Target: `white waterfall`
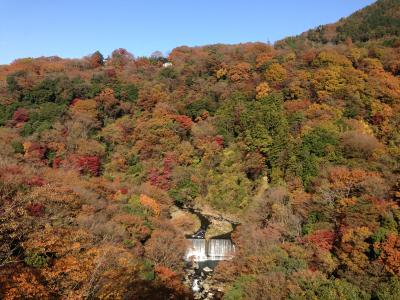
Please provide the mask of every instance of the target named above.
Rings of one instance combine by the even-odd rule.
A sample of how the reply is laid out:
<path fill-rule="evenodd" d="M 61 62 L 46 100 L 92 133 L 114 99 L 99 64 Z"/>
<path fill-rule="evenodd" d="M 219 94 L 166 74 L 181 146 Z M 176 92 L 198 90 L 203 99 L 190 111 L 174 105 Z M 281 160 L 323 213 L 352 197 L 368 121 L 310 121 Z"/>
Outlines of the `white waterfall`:
<path fill-rule="evenodd" d="M 189 261 L 193 260 L 194 261 L 203 261 L 207 260 L 206 245 L 206 240 L 204 239 L 189 239 L 188 241 L 190 242 L 189 246 L 186 252 L 185 259 L 185 260 Z"/>
<path fill-rule="evenodd" d="M 207 254 L 209 258 L 209 260 L 223 260 L 232 258 L 234 253 L 234 246 L 231 241 L 232 240 L 226 239 L 211 239 L 208 241 L 207 250 Z"/>
<path fill-rule="evenodd" d="M 226 260 L 232 258 L 235 250 L 234 246 L 230 239 L 212 239 L 208 240 L 202 239 L 187 239 L 190 243 L 185 256 L 185 260 L 189 261 L 193 260 L 198 262 L 200 261 L 213 260 Z"/>

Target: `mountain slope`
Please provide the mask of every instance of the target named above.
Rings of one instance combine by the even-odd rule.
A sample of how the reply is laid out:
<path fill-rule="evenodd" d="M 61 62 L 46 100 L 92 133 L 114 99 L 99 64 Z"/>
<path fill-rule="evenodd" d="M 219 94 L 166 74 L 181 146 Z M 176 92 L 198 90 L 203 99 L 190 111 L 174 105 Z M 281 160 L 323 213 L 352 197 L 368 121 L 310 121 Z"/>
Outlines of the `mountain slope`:
<path fill-rule="evenodd" d="M 398 41 L 400 32 L 400 0 L 378 0 L 378 1 L 354 13 L 348 17 L 344 18 L 333 24 L 322 25 L 308 31 L 295 38 L 301 40 L 307 40 L 316 43 L 320 43 L 324 44 L 329 43 L 340 43 L 350 39 L 354 42 L 366 42 L 371 40 L 382 39 L 388 40 L 389 42 L 393 40 Z"/>
<path fill-rule="evenodd" d="M 157 56 L 136 58 L 125 49 L 116 49 L 106 61 L 99 51 L 80 59 L 62 59 L 57 57 L 20 59 L 0 68 L 0 299 L 192 299 L 190 287 L 183 285 L 184 272 L 185 232 L 196 226 L 196 220 L 185 214 L 183 218 L 172 217 L 178 206 L 196 207 L 239 222 L 232 235 L 237 254 L 233 260 L 219 263 L 212 276 L 226 300 L 249 299 L 400 299 L 400 47 L 387 41 L 398 38 L 396 21 L 398 1 L 381 1 L 333 25 L 322 26 L 319 34 L 316 30 L 274 45 L 255 43 L 175 48 L 167 58 Z"/>

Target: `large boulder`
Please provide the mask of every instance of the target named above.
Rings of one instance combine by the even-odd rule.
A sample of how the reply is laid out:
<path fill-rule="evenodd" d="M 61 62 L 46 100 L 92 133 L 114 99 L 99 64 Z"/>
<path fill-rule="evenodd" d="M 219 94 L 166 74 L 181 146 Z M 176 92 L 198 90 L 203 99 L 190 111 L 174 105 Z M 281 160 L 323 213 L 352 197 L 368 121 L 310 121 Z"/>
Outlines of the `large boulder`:
<path fill-rule="evenodd" d="M 211 219 L 211 224 L 209 225 L 204 238 L 209 239 L 218 236 L 226 234 L 232 232 L 233 228 L 231 223 L 225 220 L 223 220 Z"/>
<path fill-rule="evenodd" d="M 195 215 L 191 213 L 182 210 L 178 208 L 174 207 L 175 208 L 172 208 L 170 212 L 172 221 L 181 231 L 184 235 L 191 235 L 198 231 L 201 225 L 200 219 Z"/>

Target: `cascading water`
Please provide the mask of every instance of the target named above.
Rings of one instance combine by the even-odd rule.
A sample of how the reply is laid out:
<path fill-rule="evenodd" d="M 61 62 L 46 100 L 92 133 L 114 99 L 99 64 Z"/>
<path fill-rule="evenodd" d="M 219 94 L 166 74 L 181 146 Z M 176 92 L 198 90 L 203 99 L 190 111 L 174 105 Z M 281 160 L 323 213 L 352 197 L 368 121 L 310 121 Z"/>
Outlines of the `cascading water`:
<path fill-rule="evenodd" d="M 220 239 L 216 238 L 207 240 L 203 238 L 188 238 L 188 247 L 184 259 L 186 260 L 189 267 L 187 278 L 188 283 L 190 284 L 196 299 L 208 299 L 206 300 L 216 299 L 214 296 L 216 291 L 211 288 L 209 279 L 212 275 L 213 270 L 217 263 L 222 260 L 228 260 L 233 258 L 235 250 L 235 247 L 230 239 Z"/>
<path fill-rule="evenodd" d="M 206 241 L 205 239 L 188 239 L 189 245 L 186 252 L 185 259 L 187 261 L 197 261 L 195 262 L 201 261 L 205 261 L 207 260 Z"/>
<path fill-rule="evenodd" d="M 196 292 L 200 291 L 199 280 L 200 279 L 194 279 L 193 282 L 192 289 L 195 293 Z"/>
<path fill-rule="evenodd" d="M 197 262 L 210 261 L 227 260 L 232 258 L 235 251 L 235 248 L 230 239 L 212 239 L 208 240 L 204 239 L 188 239 L 190 244 L 186 252 L 185 259 L 187 261 L 193 261 Z"/>
<path fill-rule="evenodd" d="M 209 260 L 225 260 L 230 259 L 232 258 L 235 251 L 234 245 L 232 244 L 231 240 L 227 239 L 211 239 L 208 241 L 207 248 L 207 254 L 209 258 Z"/>
<path fill-rule="evenodd" d="M 194 299 L 204 299 L 208 300 L 215 299 L 219 299 L 222 295 L 223 291 L 213 283 L 212 279 L 214 269 L 218 262 L 224 260 L 229 260 L 233 258 L 235 253 L 235 247 L 230 238 L 230 232 L 210 239 L 205 239 L 208 228 L 211 223 L 210 219 L 199 211 L 197 211 L 191 208 L 183 208 L 186 210 L 195 215 L 199 218 L 201 225 L 197 232 L 191 235 L 186 236 L 188 244 L 184 259 L 186 262 L 186 273 L 184 283 L 191 288 L 194 294 Z"/>

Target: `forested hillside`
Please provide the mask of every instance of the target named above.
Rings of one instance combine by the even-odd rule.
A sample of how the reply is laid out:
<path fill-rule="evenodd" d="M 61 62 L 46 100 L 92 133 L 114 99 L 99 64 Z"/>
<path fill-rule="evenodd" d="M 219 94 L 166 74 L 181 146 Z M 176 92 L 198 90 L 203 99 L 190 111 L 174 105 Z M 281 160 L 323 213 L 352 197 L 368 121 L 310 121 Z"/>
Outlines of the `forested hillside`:
<path fill-rule="evenodd" d="M 335 23 L 326 25 L 322 25 L 314 29 L 308 31 L 295 38 L 291 37 L 287 39 L 292 43 L 295 41 L 299 42 L 310 41 L 315 45 L 315 43 L 331 43 L 338 44 L 346 41 L 359 42 L 366 42 L 372 40 L 382 40 L 386 46 L 394 46 L 399 43 L 400 27 L 400 0 L 380 0 L 363 9 L 356 12 L 347 18 L 344 18 Z"/>
<path fill-rule="evenodd" d="M 184 245 L 183 229 L 191 222 L 174 222 L 170 217 L 171 205 L 205 207 L 241 221 L 232 236 L 238 250 L 233 260 L 219 263 L 214 277 L 226 286 L 224 299 L 400 299 L 400 180 L 400 4 L 399 0 L 383 0 L 333 25 L 323 26 L 297 37 L 288 38 L 273 45 L 258 43 L 174 48 L 167 58 L 155 52 L 151 57 L 135 57 L 125 49 L 117 49 L 106 60 L 99 51 L 81 59 L 62 59 L 57 57 L 25 58 L 0 67 L 0 299 L 191 299 L 190 291 L 182 284 Z"/>

